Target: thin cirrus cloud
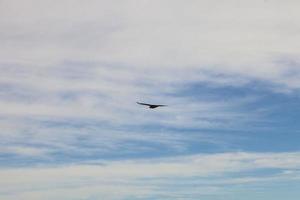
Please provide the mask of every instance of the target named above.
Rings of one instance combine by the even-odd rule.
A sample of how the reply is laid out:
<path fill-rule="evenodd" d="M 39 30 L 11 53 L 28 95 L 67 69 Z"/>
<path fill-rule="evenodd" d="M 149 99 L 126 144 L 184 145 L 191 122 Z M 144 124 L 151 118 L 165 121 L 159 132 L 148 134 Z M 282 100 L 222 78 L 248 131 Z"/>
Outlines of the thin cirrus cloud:
<path fill-rule="evenodd" d="M 1 188 L 3 198 L 24 199 L 51 199 L 55 197 L 63 197 L 66 199 L 73 199 L 74 195 L 78 198 L 90 198 L 105 197 L 108 199 L 122 199 L 131 198 L 135 199 L 144 198 L 165 198 L 169 199 L 178 197 L 179 193 L 183 198 L 188 197 L 194 198 L 200 195 L 213 195 L 217 192 L 221 192 L 224 196 L 231 197 L 225 186 L 231 187 L 236 185 L 243 184 L 245 188 L 252 187 L 256 183 L 283 182 L 291 179 L 296 182 L 299 182 L 299 173 L 294 170 L 299 168 L 299 153 L 241 153 L 229 153 L 210 155 L 198 155 L 178 157 L 163 159 L 116 161 L 90 165 L 84 164 L 73 166 L 19 169 L 2 169 L 0 172 L 2 178 L 1 183 L 4 187 Z M 253 169 L 257 170 L 270 169 L 278 170 L 270 174 L 264 176 L 250 177 L 244 173 Z M 232 173 L 240 173 L 239 177 L 231 177 L 225 176 Z M 179 192 L 175 193 L 170 187 L 176 188 Z M 13 180 L 8 178 L 12 176 L 16 177 Z M 188 189 L 192 186 L 195 190 Z M 32 185 L 28 188 L 28 182 Z M 289 169 L 289 173 L 285 172 Z M 52 192 L 49 192 L 49 187 Z"/>
<path fill-rule="evenodd" d="M 294 0 L 286 4 L 279 1 L 263 2 L 258 0 L 245 3 L 234 1 L 223 3 L 194 1 L 189 3 L 181 1 L 166 1 L 162 3 L 145 1 L 132 1 L 122 2 L 118 1 L 106 3 L 97 0 L 83 6 L 79 1 L 73 2 L 46 2 L 42 3 L 35 1 L 15 4 L 7 1 L 3 1 L 2 23 L 3 31 L 3 43 L 2 60 L 6 61 L 39 63 L 45 65 L 52 63 L 57 63 L 70 58 L 86 61 L 99 61 L 111 63 L 117 63 L 159 70 L 161 66 L 175 70 L 184 66 L 185 68 L 214 70 L 220 73 L 231 73 L 253 78 L 263 79 L 294 88 L 297 88 L 298 83 L 296 77 L 286 77 L 289 71 L 294 71 L 295 67 L 282 64 L 281 60 L 295 60 L 299 52 L 293 41 L 299 40 L 296 26 L 299 15 L 296 8 L 298 3 Z M 252 16 L 255 11 L 256 17 Z"/>
<path fill-rule="evenodd" d="M 232 199 L 235 192 L 246 200 L 245 189 L 254 190 L 258 187 L 268 185 L 271 189 L 265 196 L 274 192 L 280 181 L 298 183 L 299 171 L 298 124 L 298 92 L 300 85 L 298 35 L 300 15 L 298 11 L 299 2 L 293 0 L 284 2 L 278 0 L 230 1 L 150 1 L 144 0 L 108 1 L 44 1 L 30 0 L 25 2 L 3 0 L 0 4 L 0 129 L 1 196 L 5 199 L 150 199 L 198 199 L 202 196 L 214 200 L 225 194 Z M 170 106 L 155 110 L 149 110 L 136 105 L 136 101 L 163 103 Z M 205 184 L 201 179 L 213 179 Z M 282 192 L 287 195 L 287 188 L 283 187 Z M 8 177 L 13 177 L 7 186 Z M 57 184 L 61 189 L 53 188 Z M 266 173 L 262 178 L 259 173 Z M 35 177 L 42 177 L 42 182 Z"/>

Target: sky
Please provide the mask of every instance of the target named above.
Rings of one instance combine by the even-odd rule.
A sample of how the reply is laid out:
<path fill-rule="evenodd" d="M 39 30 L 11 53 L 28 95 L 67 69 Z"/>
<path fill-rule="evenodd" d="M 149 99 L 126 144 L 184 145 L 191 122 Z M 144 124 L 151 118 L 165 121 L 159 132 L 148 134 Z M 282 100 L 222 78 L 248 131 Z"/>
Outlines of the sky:
<path fill-rule="evenodd" d="M 296 200 L 300 195 L 300 15 L 300 2 L 296 0 L 229 0 L 225 1 L 209 0 L 88 0 L 28 0 L 24 1 L 10 0 L 0 0 L 0 200 L 99 200 L 175 200 Z M 167 107 L 152 109 L 137 105 L 137 101 L 158 104 L 167 104 Z"/>

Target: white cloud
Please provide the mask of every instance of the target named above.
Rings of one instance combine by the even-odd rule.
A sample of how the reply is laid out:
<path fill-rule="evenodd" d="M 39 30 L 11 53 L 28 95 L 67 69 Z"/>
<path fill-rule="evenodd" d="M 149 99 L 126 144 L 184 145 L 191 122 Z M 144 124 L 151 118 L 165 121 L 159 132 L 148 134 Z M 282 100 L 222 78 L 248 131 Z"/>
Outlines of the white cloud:
<path fill-rule="evenodd" d="M 1 60 L 25 64 L 32 63 L 39 66 L 47 66 L 60 63 L 66 60 L 91 61 L 122 64 L 126 66 L 130 66 L 129 70 L 134 70 L 133 66 L 144 69 L 146 73 L 150 71 L 160 72 L 168 69 L 173 71 L 167 73 L 168 78 L 178 70 L 183 73 L 187 68 L 192 69 L 192 73 L 196 70 L 207 70 L 221 73 L 254 78 L 284 85 L 291 88 L 299 88 L 298 75 L 286 76 L 290 71 L 298 68 L 297 61 L 291 66 L 284 64 L 279 60 L 296 60 L 300 52 L 296 45 L 299 40 L 298 27 L 300 17 L 297 8 L 300 2 L 294 1 L 282 2 L 277 0 L 269 1 L 256 0 L 249 2 L 242 2 L 234 0 L 224 2 L 214 1 L 192 1 L 188 3 L 184 1 L 116 1 L 112 2 L 100 1 L 91 1 L 84 3 L 80 1 L 47 1 L 41 2 L 32 0 L 22 3 L 15 1 L 2 1 L 1 23 L 2 35 Z"/>
<path fill-rule="evenodd" d="M 12 154 L 24 156 L 37 157 L 46 155 L 46 153 L 48 153 L 46 149 L 38 148 L 29 147 L 23 146 L 7 146 L 9 147 L 2 146 L 4 147 L 0 147 L 0 153 L 3 154 Z"/>
<path fill-rule="evenodd" d="M 280 170 L 299 170 L 300 166 L 300 156 L 299 152 L 289 153 L 239 153 L 226 153 L 210 155 L 198 155 L 146 160 L 129 160 L 105 162 L 99 165 L 90 165 L 86 164 L 65 166 L 5 169 L 0 170 L 1 181 L 0 179 L 1 192 L 1 199 L 47 199 L 62 198 L 66 199 L 107 197 L 107 199 L 122 199 L 131 197 L 148 197 L 162 194 L 160 189 L 165 188 L 171 188 L 171 190 L 164 190 L 165 198 L 178 197 L 182 194 L 188 194 L 189 187 L 180 187 L 179 191 L 176 188 L 179 183 L 190 185 L 191 184 L 200 189 L 195 195 L 213 194 L 220 195 L 225 188 L 219 187 L 220 185 L 227 186 L 234 184 L 252 184 L 264 182 L 270 182 L 286 180 L 297 180 L 296 177 L 300 178 L 299 174 L 277 173 L 262 177 L 254 176 L 244 176 L 241 174 L 235 178 L 228 178 L 226 174 L 273 168 Z M 206 190 L 200 190 L 202 186 Z"/>
<path fill-rule="evenodd" d="M 218 1 L 144 0 L 97 1 L 93 0 L 87 2 L 62 0 L 43 1 L 33 0 L 24 1 L 2 0 L 0 4 L 0 111 L 0 139 L 7 145 L 0 147 L 1 153 L 10 153 L 28 158 L 46 157 L 53 153 L 88 155 L 105 152 L 113 153 L 121 148 L 127 151 L 147 151 L 140 146 L 130 145 L 128 141 L 147 142 L 164 145 L 168 148 L 184 151 L 189 140 L 212 143 L 220 141 L 203 133 L 184 135 L 164 131 L 145 134 L 145 130 L 136 130 L 129 133 L 119 127 L 152 125 L 171 128 L 238 128 L 262 118 L 261 113 L 255 109 L 244 111 L 240 107 L 260 97 L 233 97 L 229 100 L 193 99 L 190 94 L 184 96 L 178 92 L 196 82 L 215 88 L 226 85 L 238 87 L 243 86 L 254 80 L 268 83 L 275 90 L 288 90 L 299 89 L 300 84 L 299 61 L 299 25 L 300 18 L 298 1 L 261 0 L 245 1 L 230 0 L 222 2 Z M 3 198 L 26 199 L 63 199 L 86 198 L 91 194 L 118 200 L 119 195 L 148 196 L 154 191 L 160 195 L 156 185 L 140 186 L 134 181 L 144 178 L 210 176 L 214 174 L 256 169 L 275 168 L 291 171 L 299 168 L 299 153 L 275 154 L 261 154 L 233 153 L 234 154 L 205 155 L 146 161 L 109 162 L 102 166 L 78 165 L 54 168 L 2 169 L 0 173 Z M 169 104 L 170 106 L 156 112 L 142 109 L 135 104 L 137 100 Z M 78 125 L 78 120 L 94 121 L 96 125 L 88 125 L 82 128 L 67 126 L 66 120 Z M 207 186 L 199 194 L 219 191 L 219 187 Z M 86 144 L 95 146 L 85 147 L 76 144 L 80 137 L 90 140 Z M 232 182 L 254 182 L 260 178 L 251 177 L 234 180 Z M 63 126 L 44 126 L 42 121 L 61 122 Z M 95 186 L 85 186 L 85 179 Z M 33 143 L 43 146 L 30 147 Z M 57 184 L 63 188 L 54 190 Z M 4 183 L 9 179 L 9 184 Z M 26 185 L 30 181 L 32 185 Z"/>
<path fill-rule="evenodd" d="M 58 117 L 89 117 L 124 124 L 129 112 L 132 121 L 157 119 L 158 115 L 147 116 L 138 114 L 134 108 L 134 102 L 140 100 L 169 103 L 177 106 L 186 105 L 170 118 L 170 112 L 175 111 L 171 106 L 160 115 L 160 122 L 175 126 L 199 126 L 206 127 L 215 126 L 216 119 L 220 121 L 225 118 L 231 122 L 241 118 L 241 113 L 229 103 L 215 102 L 215 108 L 208 102 L 193 101 L 185 98 L 166 97 L 166 93 L 175 93 L 180 88 L 189 83 L 201 82 L 211 85 L 232 85 L 239 86 L 247 83 L 251 78 L 278 84 L 282 84 L 289 89 L 298 87 L 299 74 L 289 72 L 297 69 L 297 61 L 293 59 L 300 53 L 294 45 L 299 38 L 296 25 L 300 15 L 296 9 L 298 1 L 283 3 L 279 1 L 254 1 L 242 3 L 232 0 L 225 3 L 213 1 L 192 1 L 188 3 L 184 1 L 91 1 L 84 3 L 80 1 L 45 1 L 41 2 L 32 0 L 24 2 L 10 1 L 2 1 L 0 21 L 1 31 L 0 39 L 2 44 L 0 48 L 1 75 L 0 82 L 4 87 L 14 88 L 15 92 L 8 95 L 6 90 L 1 97 L 0 107 L 4 115 L 22 116 L 26 115 Z M 195 122 L 195 114 L 199 112 L 204 113 L 206 117 L 215 119 Z M 70 100 L 64 99 L 60 96 L 67 93 L 77 94 Z"/>

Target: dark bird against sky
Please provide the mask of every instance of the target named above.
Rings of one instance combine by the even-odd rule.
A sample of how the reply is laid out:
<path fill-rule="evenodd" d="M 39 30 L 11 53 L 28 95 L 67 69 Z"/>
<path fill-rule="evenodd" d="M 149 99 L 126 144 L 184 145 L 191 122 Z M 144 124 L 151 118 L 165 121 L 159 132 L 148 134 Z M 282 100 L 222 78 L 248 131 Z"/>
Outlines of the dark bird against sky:
<path fill-rule="evenodd" d="M 137 104 L 147 106 L 151 109 L 153 109 L 159 107 L 168 106 L 166 105 L 162 105 L 150 104 L 144 103 L 136 102 Z"/>

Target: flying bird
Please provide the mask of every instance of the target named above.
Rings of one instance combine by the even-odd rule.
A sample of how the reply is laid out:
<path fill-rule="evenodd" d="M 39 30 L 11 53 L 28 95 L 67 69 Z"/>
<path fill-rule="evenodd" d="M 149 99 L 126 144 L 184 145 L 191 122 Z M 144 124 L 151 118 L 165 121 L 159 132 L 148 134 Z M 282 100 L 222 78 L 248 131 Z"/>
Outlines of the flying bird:
<path fill-rule="evenodd" d="M 151 109 L 153 109 L 159 107 L 168 106 L 166 105 L 162 105 L 150 104 L 144 103 L 136 102 L 137 104 L 147 106 Z"/>

